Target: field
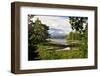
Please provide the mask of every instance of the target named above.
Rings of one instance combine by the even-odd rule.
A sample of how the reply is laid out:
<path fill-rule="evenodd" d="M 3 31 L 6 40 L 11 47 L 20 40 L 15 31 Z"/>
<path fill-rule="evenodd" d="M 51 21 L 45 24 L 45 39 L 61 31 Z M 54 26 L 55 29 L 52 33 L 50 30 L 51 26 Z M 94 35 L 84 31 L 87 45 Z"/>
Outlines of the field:
<path fill-rule="evenodd" d="M 72 47 L 70 50 L 65 48 L 67 48 L 67 46 L 60 45 L 58 44 L 54 44 L 46 42 L 47 43 L 44 43 L 38 44 L 38 49 L 37 50 L 39 53 L 39 59 L 46 60 L 51 59 L 49 60 L 58 59 L 74 59 L 78 58 L 76 59 L 82 58 L 86 58 L 87 55 L 84 56 L 84 51 L 81 51 L 77 48 L 79 47 Z"/>

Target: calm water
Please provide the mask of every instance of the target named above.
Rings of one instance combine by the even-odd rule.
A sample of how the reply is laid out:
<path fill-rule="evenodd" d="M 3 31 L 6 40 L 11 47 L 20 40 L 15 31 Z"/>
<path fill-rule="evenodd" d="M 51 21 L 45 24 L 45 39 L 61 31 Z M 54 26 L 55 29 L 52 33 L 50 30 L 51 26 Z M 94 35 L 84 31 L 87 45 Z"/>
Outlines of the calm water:
<path fill-rule="evenodd" d="M 48 39 L 52 41 L 53 41 L 58 44 L 62 44 L 66 45 L 67 44 L 65 39 Z"/>

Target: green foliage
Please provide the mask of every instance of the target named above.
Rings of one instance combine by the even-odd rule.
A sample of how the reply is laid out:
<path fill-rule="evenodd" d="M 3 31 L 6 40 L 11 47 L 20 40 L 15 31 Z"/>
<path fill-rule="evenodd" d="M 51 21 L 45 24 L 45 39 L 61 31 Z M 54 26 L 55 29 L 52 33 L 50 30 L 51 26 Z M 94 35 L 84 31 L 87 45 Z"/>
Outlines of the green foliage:
<path fill-rule="evenodd" d="M 80 40 L 81 34 L 78 32 L 71 32 L 66 36 L 66 40 L 70 40 L 75 41 L 76 40 Z"/>
<path fill-rule="evenodd" d="M 34 15 L 28 15 L 28 49 L 29 53 L 28 51 L 29 60 L 35 60 L 39 59 L 40 61 L 40 59 L 45 60 L 62 59 L 66 59 L 81 58 L 86 58 L 87 56 L 87 47 L 88 49 L 87 40 L 88 40 L 87 37 L 87 25 L 88 25 L 87 21 L 87 17 L 69 17 L 70 22 L 71 26 L 74 31 L 75 32 L 70 32 L 69 35 L 66 36 L 66 39 L 69 43 L 71 45 L 77 45 L 77 48 L 76 46 L 73 48 L 70 49 L 72 50 L 64 50 L 61 48 L 57 46 L 52 45 L 52 44 L 45 39 L 49 38 L 49 34 L 48 33 L 49 27 L 44 24 L 42 24 L 41 19 L 40 21 L 38 17 L 34 23 L 32 20 L 33 17 L 34 19 Z"/>
<path fill-rule="evenodd" d="M 51 45 L 47 46 L 44 46 L 43 44 L 41 45 L 37 45 L 39 46 L 37 51 L 39 52 L 39 58 L 43 60 L 48 60 L 61 59 L 68 59 L 81 58 L 85 58 L 84 55 L 84 51 L 76 50 L 68 50 L 70 51 L 66 50 L 59 49 L 59 51 L 56 50 L 58 49 L 51 49 L 53 50 L 49 49 L 48 50 L 48 46 L 50 48 L 56 48 L 56 46 L 51 46 L 53 45 L 49 46 Z"/>
<path fill-rule="evenodd" d="M 87 52 L 88 48 L 88 42 L 87 33 L 87 29 L 82 35 L 82 41 L 81 39 L 82 42 L 80 46 L 80 50 L 84 51 L 84 57 L 87 57 L 88 50 Z"/>
<path fill-rule="evenodd" d="M 42 24 L 40 20 L 39 21 L 38 17 L 33 26 L 33 32 L 30 38 L 30 39 L 34 39 L 34 42 L 39 43 L 45 41 L 46 41 L 46 40 L 49 36 L 48 32 L 49 28 L 49 27 L 44 24 Z"/>
<path fill-rule="evenodd" d="M 31 35 L 32 37 L 33 31 L 33 27 L 32 29 L 33 21 L 31 19 L 35 16 L 32 15 L 28 15 L 28 60 L 34 60 L 38 58 L 38 52 L 34 51 L 38 49 L 37 48 L 36 44 L 33 39 L 30 39 Z"/>
<path fill-rule="evenodd" d="M 40 20 L 37 18 L 38 19 L 34 22 L 36 23 L 33 23 L 32 18 L 35 16 L 33 15 L 28 15 L 28 52 L 29 50 L 28 55 L 29 60 L 32 60 L 39 59 L 38 54 L 38 52 L 36 51 L 38 47 L 37 48 L 37 44 L 39 44 L 41 42 L 46 41 L 47 37 L 48 39 L 49 34 L 48 33 L 49 27 L 48 27 L 44 24 L 42 24 Z"/>
<path fill-rule="evenodd" d="M 80 46 L 81 38 L 81 34 L 78 32 L 73 32 L 71 31 L 66 37 L 67 44 L 70 44 L 68 45 L 79 47 Z M 74 47 L 71 47 L 72 50 Z"/>
<path fill-rule="evenodd" d="M 79 31 L 80 33 L 83 32 L 88 24 L 87 21 L 88 18 L 86 17 L 69 17 L 69 20 L 71 21 L 69 21 L 73 30 Z"/>
<path fill-rule="evenodd" d="M 88 48 L 88 44 L 87 41 L 88 43 L 87 39 L 88 40 L 87 36 L 88 28 L 87 30 L 88 24 L 88 18 L 86 17 L 69 17 L 70 22 L 72 29 L 80 33 L 80 38 L 81 42 L 79 50 L 80 49 L 82 51 L 84 51 L 84 57 L 87 57 L 88 50 L 87 52 Z M 75 35 L 75 37 L 76 37 L 76 36 Z"/>

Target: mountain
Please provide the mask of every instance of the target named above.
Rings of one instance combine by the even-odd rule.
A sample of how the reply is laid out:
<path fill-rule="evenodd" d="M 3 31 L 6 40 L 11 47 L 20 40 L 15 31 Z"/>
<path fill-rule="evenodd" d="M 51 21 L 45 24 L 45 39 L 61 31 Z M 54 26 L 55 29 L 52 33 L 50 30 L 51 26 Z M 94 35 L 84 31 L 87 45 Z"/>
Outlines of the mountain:
<path fill-rule="evenodd" d="M 50 28 L 49 33 L 50 34 L 50 38 L 55 38 L 60 39 L 65 38 L 66 34 L 64 31 L 65 30 L 60 29 Z"/>

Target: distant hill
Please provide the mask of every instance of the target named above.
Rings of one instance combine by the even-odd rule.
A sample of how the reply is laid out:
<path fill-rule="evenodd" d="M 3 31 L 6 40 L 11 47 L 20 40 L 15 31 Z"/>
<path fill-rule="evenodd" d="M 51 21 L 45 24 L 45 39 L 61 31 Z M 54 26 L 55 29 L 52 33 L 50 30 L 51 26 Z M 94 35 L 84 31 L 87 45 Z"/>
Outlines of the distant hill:
<path fill-rule="evenodd" d="M 49 31 L 50 37 L 51 38 L 61 39 L 65 38 L 66 34 L 62 29 L 52 28 L 51 27 Z"/>
<path fill-rule="evenodd" d="M 51 36 L 50 34 L 50 38 L 60 39 L 64 39 L 66 35 L 58 34 L 54 35 L 53 33 Z"/>

